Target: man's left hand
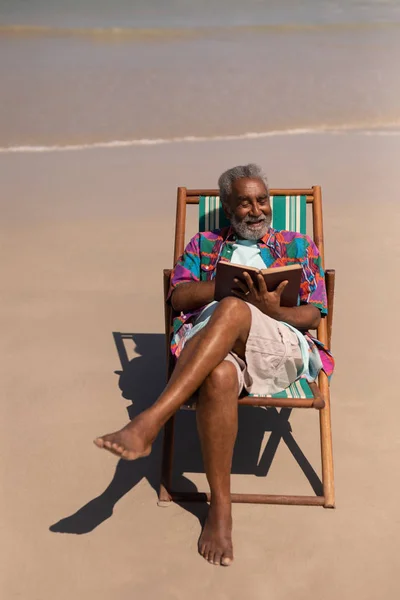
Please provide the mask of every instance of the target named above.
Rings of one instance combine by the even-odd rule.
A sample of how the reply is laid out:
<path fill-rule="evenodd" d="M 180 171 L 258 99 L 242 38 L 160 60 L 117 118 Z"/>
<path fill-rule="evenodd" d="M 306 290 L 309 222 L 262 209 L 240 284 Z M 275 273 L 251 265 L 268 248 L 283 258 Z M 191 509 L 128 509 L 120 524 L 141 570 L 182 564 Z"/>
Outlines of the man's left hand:
<path fill-rule="evenodd" d="M 269 292 L 266 284 L 264 278 L 261 273 L 257 273 L 257 281 L 255 284 L 248 273 L 244 271 L 243 275 L 245 282 L 235 278 L 234 282 L 237 288 L 231 290 L 232 294 L 252 304 L 265 314 L 279 321 L 281 305 L 281 296 L 285 287 L 289 281 L 284 281 L 280 283 L 276 290 Z"/>

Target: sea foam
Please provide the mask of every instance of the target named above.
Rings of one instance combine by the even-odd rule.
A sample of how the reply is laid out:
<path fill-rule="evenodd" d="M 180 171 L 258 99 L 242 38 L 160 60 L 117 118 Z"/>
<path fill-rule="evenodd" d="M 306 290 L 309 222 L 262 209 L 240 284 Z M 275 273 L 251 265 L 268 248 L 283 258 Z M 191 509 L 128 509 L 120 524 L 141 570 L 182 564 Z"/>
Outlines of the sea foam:
<path fill-rule="evenodd" d="M 359 135 L 392 136 L 400 135 L 399 123 L 392 123 L 368 128 L 349 125 L 335 127 L 323 126 L 311 128 L 296 128 L 258 132 L 248 132 L 240 134 L 209 136 L 188 136 L 165 138 L 145 138 L 125 140 L 117 140 L 103 141 L 79 144 L 51 145 L 27 145 L 0 147 L 0 154 L 20 153 L 67 152 L 97 149 L 125 148 L 139 146 L 152 146 L 172 144 L 213 142 L 235 141 L 257 139 L 282 136 L 319 135 L 323 134 L 338 135 L 354 134 Z"/>

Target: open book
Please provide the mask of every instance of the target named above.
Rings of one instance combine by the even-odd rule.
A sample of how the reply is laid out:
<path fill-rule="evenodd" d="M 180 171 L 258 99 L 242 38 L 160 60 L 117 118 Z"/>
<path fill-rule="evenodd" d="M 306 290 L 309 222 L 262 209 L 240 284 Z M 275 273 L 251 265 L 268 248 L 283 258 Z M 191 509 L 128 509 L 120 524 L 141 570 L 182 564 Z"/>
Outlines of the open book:
<path fill-rule="evenodd" d="M 232 289 L 240 289 L 234 280 L 236 278 L 241 281 L 245 282 L 243 275 L 244 271 L 248 273 L 257 287 L 257 273 L 261 272 L 266 283 L 268 291 L 274 291 L 282 281 L 288 280 L 288 283 L 284 289 L 281 298 L 281 306 L 290 307 L 296 306 L 300 287 L 302 268 L 300 264 L 293 265 L 282 267 L 259 269 L 253 267 L 235 264 L 230 262 L 220 261 L 217 265 L 216 271 L 215 300 L 220 300 L 225 297 L 232 295 Z"/>

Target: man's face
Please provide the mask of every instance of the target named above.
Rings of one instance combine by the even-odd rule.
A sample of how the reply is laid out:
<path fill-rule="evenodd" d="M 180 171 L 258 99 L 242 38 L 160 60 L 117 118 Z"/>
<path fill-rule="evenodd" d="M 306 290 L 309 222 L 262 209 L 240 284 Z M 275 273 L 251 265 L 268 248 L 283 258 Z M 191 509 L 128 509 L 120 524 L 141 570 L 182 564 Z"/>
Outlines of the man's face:
<path fill-rule="evenodd" d="M 257 240 L 263 237 L 267 232 L 271 224 L 272 218 L 272 213 L 268 195 L 265 185 L 260 179 L 242 178 L 235 181 L 232 188 L 232 192 L 229 198 L 229 206 L 225 210 L 233 228 L 240 238 L 251 240 Z"/>

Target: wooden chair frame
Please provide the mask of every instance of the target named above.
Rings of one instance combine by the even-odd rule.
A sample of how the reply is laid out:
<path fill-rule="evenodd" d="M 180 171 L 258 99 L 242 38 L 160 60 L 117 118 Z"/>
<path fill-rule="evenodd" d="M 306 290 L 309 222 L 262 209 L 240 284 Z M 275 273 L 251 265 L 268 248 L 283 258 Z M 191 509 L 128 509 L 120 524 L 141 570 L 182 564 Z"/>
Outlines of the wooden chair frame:
<path fill-rule="evenodd" d="M 334 508 L 335 504 L 329 384 L 327 376 L 321 371 L 318 382 L 312 389 L 315 399 L 293 398 L 255 398 L 247 396 L 239 399 L 239 405 L 286 407 L 295 408 L 317 408 L 319 412 L 321 453 L 323 496 L 305 496 L 258 494 L 231 494 L 232 502 L 248 503 L 322 506 L 326 508 Z M 210 493 L 190 493 L 171 490 L 174 444 L 174 416 L 165 424 L 164 433 L 161 480 L 159 492 L 159 505 L 164 506 L 168 505 L 173 501 L 179 502 L 192 501 L 209 501 Z M 186 208 L 187 204 L 199 204 L 199 196 L 219 196 L 219 189 L 190 190 L 179 186 L 177 194 L 176 222 L 174 252 L 174 265 L 184 250 L 185 242 Z M 314 186 L 308 189 L 270 189 L 270 195 L 305 195 L 307 204 L 312 205 L 313 238 L 320 252 L 323 268 L 324 266 L 324 247 L 321 186 Z M 325 275 L 328 303 L 328 317 L 321 320 L 316 336 L 330 349 L 331 344 L 335 275 L 335 270 L 326 270 Z M 173 313 L 171 307 L 166 302 L 171 272 L 170 270 L 164 270 L 164 295 L 166 346 L 168 373 L 168 379 L 174 367 L 174 360 L 170 351 Z"/>

